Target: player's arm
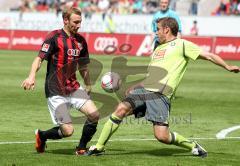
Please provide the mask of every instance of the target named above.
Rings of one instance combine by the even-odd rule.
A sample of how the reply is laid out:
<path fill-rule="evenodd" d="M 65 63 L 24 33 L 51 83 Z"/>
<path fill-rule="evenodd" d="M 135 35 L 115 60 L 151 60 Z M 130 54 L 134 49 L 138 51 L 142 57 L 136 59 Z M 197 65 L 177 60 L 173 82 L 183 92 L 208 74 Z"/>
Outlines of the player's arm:
<path fill-rule="evenodd" d="M 87 63 L 86 65 L 82 65 L 78 67 L 79 71 L 80 74 L 84 81 L 84 84 L 87 86 L 85 88 L 88 93 L 92 92 L 91 91 L 91 87 L 90 76 L 89 71 Z"/>
<path fill-rule="evenodd" d="M 240 70 L 240 68 L 237 66 L 228 65 L 221 57 L 215 54 L 209 52 L 201 51 L 201 52 L 198 58 L 201 59 L 210 61 L 215 64 L 218 65 L 231 72 L 238 73 Z"/>
<path fill-rule="evenodd" d="M 32 65 L 28 78 L 26 78 L 23 82 L 21 86 L 26 90 L 33 90 L 35 86 L 35 77 L 38 70 L 40 69 L 42 61 L 45 60 L 47 60 L 50 55 L 54 54 L 55 46 L 55 42 L 54 38 L 57 31 L 52 31 L 52 32 L 48 34 L 44 42 L 43 43 L 38 55 L 34 60 L 32 64 Z"/>
<path fill-rule="evenodd" d="M 35 86 L 35 77 L 37 72 L 40 68 L 41 67 L 42 59 L 40 57 L 36 57 L 33 62 L 31 68 L 28 78 L 27 78 L 22 82 L 21 87 L 25 88 L 23 89 L 26 90 L 33 90 Z"/>

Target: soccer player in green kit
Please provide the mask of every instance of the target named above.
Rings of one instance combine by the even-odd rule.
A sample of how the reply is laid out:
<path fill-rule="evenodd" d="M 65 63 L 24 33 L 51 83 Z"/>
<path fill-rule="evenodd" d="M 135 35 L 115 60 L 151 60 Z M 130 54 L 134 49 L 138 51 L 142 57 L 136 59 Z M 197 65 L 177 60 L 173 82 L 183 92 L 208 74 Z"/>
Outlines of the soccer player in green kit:
<path fill-rule="evenodd" d="M 148 68 L 148 72 L 145 80 L 137 85 L 132 87 L 127 90 L 127 96 L 118 105 L 113 113 L 105 124 L 97 143 L 95 146 L 91 146 L 88 152 L 88 155 L 98 155 L 102 153 L 107 142 L 112 135 L 118 128 L 124 117 L 134 114 L 135 116 L 142 115 L 148 120 L 152 122 L 154 134 L 157 140 L 166 144 L 171 144 L 188 149 L 194 156 L 207 157 L 207 151 L 199 144 L 195 141 L 192 141 L 175 132 L 170 131 L 168 121 L 172 96 L 180 83 L 186 70 L 189 60 L 203 59 L 211 62 L 231 72 L 238 73 L 240 70 L 239 66 L 233 66 L 229 65 L 221 58 L 215 54 L 203 51 L 196 45 L 186 40 L 177 38 L 178 28 L 178 24 L 174 18 L 166 17 L 157 20 L 157 34 L 160 44 L 153 53 Z"/>

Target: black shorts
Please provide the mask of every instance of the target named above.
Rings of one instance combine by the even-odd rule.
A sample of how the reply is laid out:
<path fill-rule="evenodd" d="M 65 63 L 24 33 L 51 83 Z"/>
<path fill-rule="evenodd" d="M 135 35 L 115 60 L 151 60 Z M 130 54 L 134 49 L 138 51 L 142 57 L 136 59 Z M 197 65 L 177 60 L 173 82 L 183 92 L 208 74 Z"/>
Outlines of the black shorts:
<path fill-rule="evenodd" d="M 155 124 L 168 124 L 168 121 L 170 109 L 170 100 L 164 95 L 158 92 L 152 92 L 147 90 L 143 88 L 139 88 L 134 90 L 122 101 L 125 102 L 129 102 L 133 110 L 133 112 L 136 118 L 144 117 Z"/>

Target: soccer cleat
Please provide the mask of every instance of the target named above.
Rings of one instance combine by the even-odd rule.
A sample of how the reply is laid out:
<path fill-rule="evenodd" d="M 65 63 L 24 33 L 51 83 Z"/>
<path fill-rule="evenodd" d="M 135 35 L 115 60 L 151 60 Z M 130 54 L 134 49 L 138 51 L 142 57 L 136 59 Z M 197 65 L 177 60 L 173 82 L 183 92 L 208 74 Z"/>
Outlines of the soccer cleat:
<path fill-rule="evenodd" d="M 195 141 L 194 143 L 196 144 L 194 148 L 192 149 L 192 153 L 194 156 L 198 156 L 203 158 L 206 157 L 207 157 L 208 153 L 207 152 L 200 144 Z"/>
<path fill-rule="evenodd" d="M 85 149 L 77 147 L 76 148 L 75 154 L 78 155 L 87 155 L 87 150 L 88 149 L 84 148 Z"/>
<path fill-rule="evenodd" d="M 46 140 L 42 140 L 40 137 L 40 134 L 38 133 L 42 132 L 38 129 L 36 130 L 35 131 L 35 138 L 36 140 L 35 144 L 35 148 L 38 153 L 43 153 L 45 151 L 46 145 Z"/>
<path fill-rule="evenodd" d="M 95 156 L 104 155 L 102 154 L 106 151 L 104 149 L 100 150 L 97 149 L 96 146 L 91 146 L 88 151 L 87 154 L 87 156 Z"/>

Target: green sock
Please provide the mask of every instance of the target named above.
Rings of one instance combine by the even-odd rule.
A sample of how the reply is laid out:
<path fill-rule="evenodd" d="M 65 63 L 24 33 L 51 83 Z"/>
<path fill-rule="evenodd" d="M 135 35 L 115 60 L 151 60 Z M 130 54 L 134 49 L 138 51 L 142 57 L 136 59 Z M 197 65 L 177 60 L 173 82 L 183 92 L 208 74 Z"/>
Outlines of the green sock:
<path fill-rule="evenodd" d="M 178 146 L 191 150 L 195 147 L 195 143 L 194 142 L 187 139 L 181 135 L 175 132 L 171 132 L 171 135 L 172 139 L 171 144 L 173 144 L 177 146 Z"/>
<path fill-rule="evenodd" d="M 113 114 L 109 117 L 111 118 L 105 123 L 104 128 L 103 128 L 97 143 L 96 146 L 97 149 L 99 150 L 103 149 L 105 145 L 112 135 L 118 128 L 120 124 L 122 121 L 121 119 Z"/>

